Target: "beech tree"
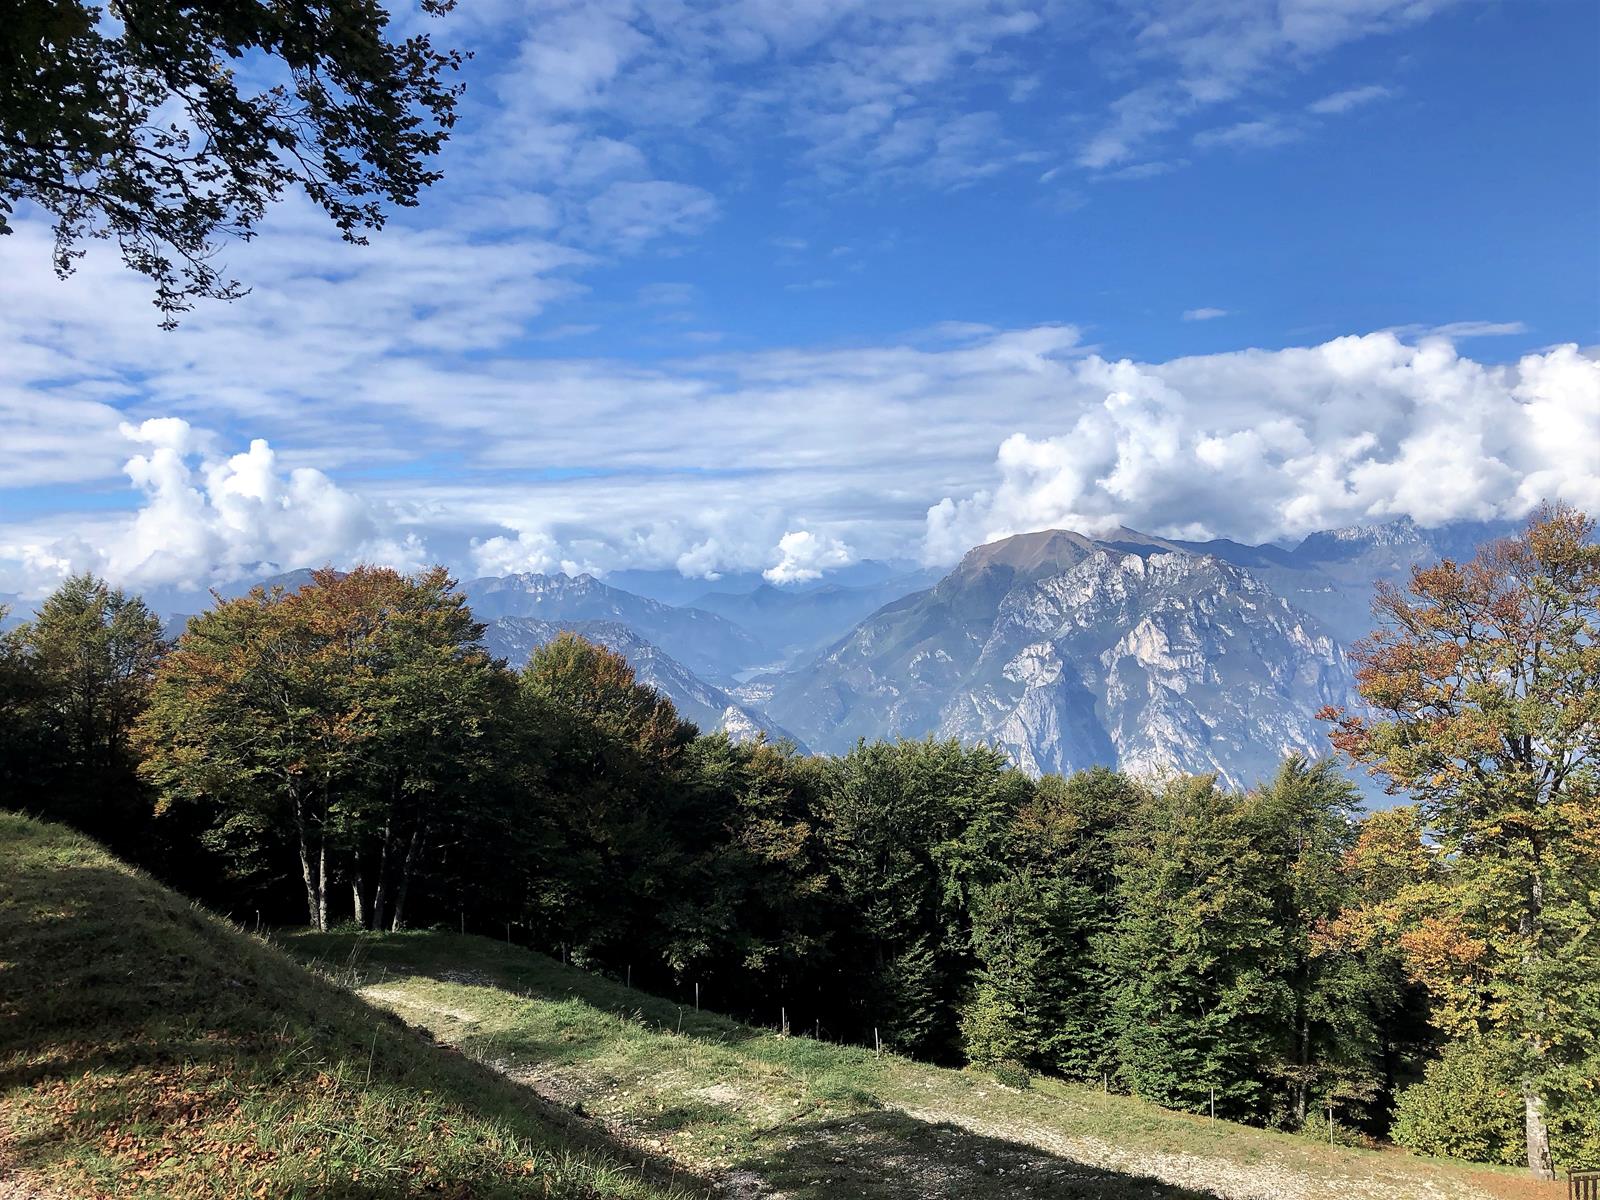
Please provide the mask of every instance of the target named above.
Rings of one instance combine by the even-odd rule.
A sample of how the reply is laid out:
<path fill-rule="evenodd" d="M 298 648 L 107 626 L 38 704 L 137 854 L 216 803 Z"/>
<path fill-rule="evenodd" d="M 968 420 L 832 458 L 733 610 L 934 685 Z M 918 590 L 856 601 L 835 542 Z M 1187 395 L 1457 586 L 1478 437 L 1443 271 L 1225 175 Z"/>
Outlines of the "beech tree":
<path fill-rule="evenodd" d="M 16 785 L 29 806 L 127 848 L 136 833 L 138 808 L 149 800 L 138 791 L 132 734 L 148 697 L 157 666 L 168 647 L 159 620 L 142 601 L 87 573 L 68 578 L 40 606 L 35 617 L 9 635 L 15 728 L 11 734 L 29 747 L 16 765 Z"/>
<path fill-rule="evenodd" d="M 223 817 L 247 809 L 264 828 L 290 827 L 297 851 L 310 925 L 321 931 L 328 927 L 328 850 L 337 780 L 344 778 L 350 748 L 327 696 L 328 681 L 307 628 L 287 620 L 283 591 L 258 588 L 246 596 L 221 603 L 191 619 L 175 649 L 162 663 L 138 734 L 144 753 L 140 769 L 158 792 L 158 813 L 180 804 L 200 805 Z"/>
<path fill-rule="evenodd" d="M 1600 554 L 1592 518 L 1557 505 L 1536 513 L 1521 536 L 1484 546 L 1471 561 L 1415 569 L 1408 588 L 1381 587 L 1374 607 L 1381 627 L 1354 651 L 1359 686 L 1371 713 L 1328 711 L 1334 743 L 1349 757 L 1415 798 L 1442 860 L 1436 875 L 1421 882 L 1417 919 L 1402 936 L 1409 966 L 1434 995 L 1436 1020 L 1453 1036 L 1490 1038 L 1513 1048 L 1523 1101 L 1527 1164 L 1537 1178 L 1553 1178 L 1549 1124 L 1550 1104 L 1589 1103 L 1600 1038 L 1600 745 Z"/>
<path fill-rule="evenodd" d="M 429 165 L 454 121 L 460 53 L 435 49 L 424 34 L 394 38 L 387 9 L 379 0 L 238 0 L 225 4 L 162 0 L 10 0 L 0 27 L 0 234 L 18 202 L 32 202 L 54 219 L 56 271 L 65 277 L 82 254 L 83 239 L 116 238 L 125 265 L 151 279 L 166 327 L 198 297 L 234 299 L 246 291 L 213 263 L 224 237 L 251 238 L 270 204 L 296 185 L 325 212 L 348 242 L 384 224 L 384 205 L 410 206 L 439 175 Z M 424 13 L 442 15 L 455 0 L 421 0 Z"/>
<path fill-rule="evenodd" d="M 471 784 L 474 744 L 490 718 L 497 693 L 497 666 L 475 642 L 481 633 L 442 567 L 408 579 L 386 569 L 361 567 L 347 574 L 322 569 L 297 593 L 259 588 L 195 617 L 159 671 L 140 731 L 145 773 L 160 791 L 160 804 L 197 803 L 214 808 L 220 817 L 245 809 L 293 830 L 310 923 L 319 930 L 328 928 L 331 886 L 339 874 L 351 881 L 353 909 L 362 923 L 401 925 L 403 900 L 440 807 L 464 796 Z"/>

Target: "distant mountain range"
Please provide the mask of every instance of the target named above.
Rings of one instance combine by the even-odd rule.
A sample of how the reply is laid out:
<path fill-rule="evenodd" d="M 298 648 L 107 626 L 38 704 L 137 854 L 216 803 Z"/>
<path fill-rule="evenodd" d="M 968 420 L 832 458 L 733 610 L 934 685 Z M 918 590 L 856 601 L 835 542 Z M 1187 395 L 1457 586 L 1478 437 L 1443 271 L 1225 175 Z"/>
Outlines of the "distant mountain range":
<path fill-rule="evenodd" d="M 491 653 L 517 668 L 526 663 L 532 653 L 567 630 L 626 657 L 638 680 L 672 701 L 681 716 L 705 730 L 726 730 L 736 741 L 764 737 L 770 741 L 788 740 L 805 749 L 801 740 L 716 686 L 709 683 L 619 621 L 549 621 L 525 616 L 499 617 L 488 623 L 483 643 Z"/>
<path fill-rule="evenodd" d="M 1431 529 L 1403 520 L 1311 534 L 1295 546 L 1175 541 L 1122 528 L 1092 539 L 1063 529 L 1026 534 L 976 547 L 950 572 L 868 561 L 801 587 L 775 587 L 753 573 L 697 582 L 670 571 L 626 571 L 606 577 L 526 574 L 474 579 L 462 584 L 492 652 L 519 669 L 533 650 L 567 628 L 624 654 L 638 675 L 705 730 L 724 729 L 737 738 L 762 736 L 825 752 L 846 751 L 858 738 L 952 736 L 995 745 L 1031 772 L 1065 771 L 1102 763 L 1134 770 L 1217 770 L 1229 783 L 1248 784 L 1268 773 L 1288 750 L 1323 753 L 1326 732 L 1312 716 L 1321 705 L 1355 700 L 1346 647 L 1371 629 L 1370 605 L 1376 580 L 1403 581 L 1414 564 L 1470 556 L 1480 543 L 1513 531 L 1513 524 L 1464 522 Z M 156 592 L 147 597 L 176 630 L 201 597 Z M 310 573 L 299 570 L 265 580 L 291 588 L 304 584 Z"/>

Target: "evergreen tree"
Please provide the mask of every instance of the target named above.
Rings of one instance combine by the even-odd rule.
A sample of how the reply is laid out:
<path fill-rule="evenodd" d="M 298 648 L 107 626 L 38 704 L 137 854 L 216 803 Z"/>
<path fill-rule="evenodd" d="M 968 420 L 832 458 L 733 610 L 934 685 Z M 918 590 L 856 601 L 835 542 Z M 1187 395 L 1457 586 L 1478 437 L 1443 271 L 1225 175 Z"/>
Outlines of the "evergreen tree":
<path fill-rule="evenodd" d="M 1044 776 L 1015 816 L 1001 857 L 1008 875 L 976 896 L 972 914 L 974 951 L 979 964 L 976 989 L 962 1025 L 968 1056 L 977 1061 L 1015 1060 L 1037 1070 L 1098 1082 L 1115 1071 L 1115 1030 L 1110 1011 L 1114 983 L 1109 958 L 1116 915 L 1117 865 L 1121 832 L 1142 800 L 1139 790 L 1125 777 L 1102 767 L 1068 777 Z"/>
<path fill-rule="evenodd" d="M 1287 989 L 1291 1007 L 1288 1021 L 1279 1032 L 1271 1071 L 1281 1082 L 1285 1111 L 1269 1114 L 1298 1129 L 1321 1103 L 1371 1100 L 1378 1092 L 1379 1031 L 1399 1002 L 1393 978 L 1358 950 L 1324 935 L 1349 901 L 1348 859 L 1356 840 L 1357 792 L 1331 759 L 1312 764 L 1297 755 L 1287 759 L 1272 782 L 1248 796 L 1244 818 L 1256 849 L 1265 856 L 1273 921 L 1280 935 L 1281 956 L 1268 968 Z"/>
<path fill-rule="evenodd" d="M 857 1015 L 863 1029 L 877 1028 L 887 1042 L 905 1051 L 939 1057 L 953 1056 L 957 1043 L 958 1003 L 972 966 L 968 912 L 974 895 L 999 875 L 999 853 L 1007 826 L 1032 786 L 994 750 L 931 740 L 862 744 L 834 764 L 824 797 L 825 839 L 832 871 L 857 928 L 853 933 L 861 980 Z"/>
<path fill-rule="evenodd" d="M 1115 1008 L 1120 1076 L 1134 1093 L 1169 1107 L 1205 1112 L 1214 1093 L 1218 1115 L 1258 1120 L 1264 1110 L 1279 1031 L 1290 1027 L 1294 999 L 1277 967 L 1284 958 L 1286 934 L 1276 923 L 1267 855 L 1255 845 L 1255 835 L 1240 799 L 1217 788 L 1213 777 L 1178 777 L 1153 792 L 1141 811 L 1120 872 L 1118 899 L 1120 914 L 1112 960 L 1117 976 Z"/>

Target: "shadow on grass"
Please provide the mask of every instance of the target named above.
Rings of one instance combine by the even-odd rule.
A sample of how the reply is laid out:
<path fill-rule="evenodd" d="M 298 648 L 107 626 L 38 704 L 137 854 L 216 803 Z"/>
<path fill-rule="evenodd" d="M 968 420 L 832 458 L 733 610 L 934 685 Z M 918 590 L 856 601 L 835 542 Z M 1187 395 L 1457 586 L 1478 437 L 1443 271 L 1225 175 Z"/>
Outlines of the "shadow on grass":
<path fill-rule="evenodd" d="M 995 1200 L 1023 1197 L 1059 1200 L 1215 1200 L 1214 1194 L 1180 1187 L 1149 1177 L 1135 1176 L 1089 1166 L 1029 1145 L 980 1135 L 951 1124 L 927 1122 L 896 1110 L 879 1110 L 796 1129 L 786 1145 L 746 1166 L 783 1190 L 786 1200 L 837 1200 L 843 1196 L 877 1200 L 924 1200 L 929 1197 Z"/>
<path fill-rule="evenodd" d="M 155 883 L 114 863 L 97 847 L 60 828 L 0 815 L 0 1073 L 10 1122 L 0 1124 L 5 1150 L 22 1170 L 41 1170 L 70 1193 L 194 1198 L 257 1194 L 306 1200 L 390 1200 L 421 1194 L 449 1197 L 580 1196 L 657 1197 L 712 1194 L 710 1181 L 616 1139 L 601 1128 L 448 1048 L 430 1044 L 408 1026 Z"/>

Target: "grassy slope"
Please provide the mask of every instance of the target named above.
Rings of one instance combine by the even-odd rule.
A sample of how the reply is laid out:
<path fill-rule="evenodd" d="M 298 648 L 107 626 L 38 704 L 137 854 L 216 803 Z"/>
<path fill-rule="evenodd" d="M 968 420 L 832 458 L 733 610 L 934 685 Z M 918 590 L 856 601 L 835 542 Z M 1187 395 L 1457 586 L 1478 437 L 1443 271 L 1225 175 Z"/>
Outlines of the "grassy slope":
<path fill-rule="evenodd" d="M 794 1200 L 1031 1197 L 1177 1198 L 1205 1195 L 1282 1200 L 1339 1197 L 1382 1199 L 1554 1196 L 1565 1192 L 1527 1183 L 1511 1172 L 1425 1160 L 1401 1153 L 1336 1148 L 1303 1138 L 1169 1112 L 1139 1101 L 1046 1080 L 1023 1092 L 1002 1087 L 985 1077 L 745 1027 L 710 1013 L 699 1013 L 491 940 L 435 933 L 395 935 L 294 935 L 289 947 L 362 994 L 541 1094 L 602 1120 L 618 1137 L 723 1181 L 734 1197 L 781 1196 Z"/>
<path fill-rule="evenodd" d="M 310 1200 L 382 1200 L 406 1196 L 661 1198 L 689 1194 L 657 1181 L 659 1172 L 613 1142 L 604 1131 L 448 1049 L 431 1045 L 413 1029 L 114 860 L 93 843 L 55 827 L 0 812 L 0 1197 L 35 1197 L 263 1197 Z"/>

